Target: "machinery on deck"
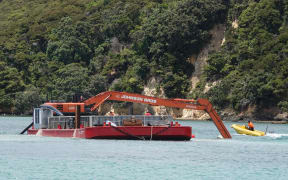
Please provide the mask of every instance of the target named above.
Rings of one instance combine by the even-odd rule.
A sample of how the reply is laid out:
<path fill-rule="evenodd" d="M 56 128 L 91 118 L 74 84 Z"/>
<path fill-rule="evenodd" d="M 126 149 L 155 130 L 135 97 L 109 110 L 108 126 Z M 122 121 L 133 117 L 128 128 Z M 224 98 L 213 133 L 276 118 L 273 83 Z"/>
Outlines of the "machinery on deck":
<path fill-rule="evenodd" d="M 123 92 L 111 91 L 107 91 L 101 93 L 82 102 L 76 103 L 46 103 L 43 105 L 52 106 L 60 111 L 64 113 L 69 113 L 76 112 L 76 107 L 78 106 L 80 112 L 85 112 L 85 106 L 92 105 L 91 111 L 95 110 L 102 104 L 107 100 L 121 101 L 132 102 L 137 103 L 148 104 L 152 106 L 163 106 L 168 107 L 185 109 L 202 110 L 206 111 L 209 115 L 213 121 L 223 138 L 232 138 L 229 132 L 226 128 L 221 119 L 217 113 L 214 109 L 211 103 L 206 99 L 191 100 L 183 99 L 165 99 L 148 96 L 138 94 Z"/>

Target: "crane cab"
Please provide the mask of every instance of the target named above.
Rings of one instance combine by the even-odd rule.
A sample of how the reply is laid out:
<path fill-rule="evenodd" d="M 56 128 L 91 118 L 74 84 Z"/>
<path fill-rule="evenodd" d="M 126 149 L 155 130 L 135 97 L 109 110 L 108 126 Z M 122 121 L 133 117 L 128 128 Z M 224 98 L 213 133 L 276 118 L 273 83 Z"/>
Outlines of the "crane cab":
<path fill-rule="evenodd" d="M 60 103 L 55 102 L 55 103 L 48 102 L 43 105 L 48 105 L 52 106 L 57 109 L 61 112 L 65 114 L 66 113 L 75 113 L 76 109 L 76 106 L 79 105 L 80 105 L 80 112 L 83 113 L 85 112 L 85 104 L 83 103 L 62 103 L 58 102 Z"/>

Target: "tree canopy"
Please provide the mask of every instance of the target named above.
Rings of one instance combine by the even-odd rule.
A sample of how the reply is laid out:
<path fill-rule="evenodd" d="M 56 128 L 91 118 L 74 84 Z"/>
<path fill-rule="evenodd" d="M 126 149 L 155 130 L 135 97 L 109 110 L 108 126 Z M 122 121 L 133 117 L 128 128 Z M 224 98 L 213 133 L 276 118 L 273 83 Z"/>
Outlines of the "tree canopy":
<path fill-rule="evenodd" d="M 70 101 L 74 93 L 82 93 L 85 98 L 107 90 L 114 90 L 141 93 L 150 78 L 155 77 L 160 80 L 157 89 L 162 88 L 168 98 L 204 97 L 208 98 L 219 107 L 231 107 L 239 111 L 251 104 L 259 107 L 276 106 L 287 111 L 288 107 L 288 73 L 288 61 L 287 57 L 288 47 L 287 19 L 288 15 L 288 3 L 284 0 L 167 0 L 160 1 L 150 0 L 99 0 L 95 1 L 85 0 L 44 0 L 14 1 L 2 0 L 0 6 L 0 112 L 15 110 L 20 113 L 27 112 L 31 108 L 47 98 Z M 204 74 L 193 93 L 189 94 L 191 90 L 191 77 L 195 67 L 187 60 L 193 55 L 197 55 L 210 41 L 211 37 L 210 30 L 219 23 L 226 25 L 225 42 L 219 52 L 210 52 Z M 218 82 L 208 91 L 203 91 L 206 83 Z M 231 24 L 238 21 L 238 28 L 233 28 Z M 23 109 L 21 104 L 28 103 L 28 109 Z"/>
<path fill-rule="evenodd" d="M 250 1 L 246 3 L 247 7 L 242 10 L 238 18 L 239 27 L 237 29 L 230 27 L 227 32 L 225 45 L 220 52 L 212 54 L 208 60 L 208 65 L 205 70 L 206 79 L 200 83 L 218 80 L 220 82 L 206 94 L 201 93 L 202 86 L 198 86 L 199 88 L 197 96 L 208 96 L 212 99 L 214 103 L 223 108 L 229 106 L 236 110 L 241 111 L 249 105 L 256 105 L 258 109 L 273 107 L 277 107 L 287 112 L 288 92 L 287 94 L 288 84 L 287 68 L 288 62 L 288 27 L 287 21 L 288 5 L 287 1 L 277 0 L 262 0 L 260 1 Z M 242 4 L 235 1 L 233 6 Z M 232 12 L 229 17 L 233 17 Z"/>

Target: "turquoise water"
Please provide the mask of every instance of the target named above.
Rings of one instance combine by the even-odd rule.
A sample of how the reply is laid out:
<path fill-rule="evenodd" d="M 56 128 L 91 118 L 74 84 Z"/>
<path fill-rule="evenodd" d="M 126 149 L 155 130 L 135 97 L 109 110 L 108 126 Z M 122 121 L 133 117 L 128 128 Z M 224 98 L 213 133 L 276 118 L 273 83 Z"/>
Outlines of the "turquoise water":
<path fill-rule="evenodd" d="M 219 134 L 213 122 L 189 121 L 181 121 L 182 125 L 192 126 L 192 130 L 196 137 L 194 140 L 184 142 L 164 141 L 104 140 L 93 140 L 66 138 L 56 138 L 22 135 L 17 134 L 31 122 L 31 117 L 0 117 L 0 179 L 70 179 L 127 179 L 140 180 L 144 179 L 155 180 L 169 179 L 173 180 L 184 179 L 279 179 L 288 180 L 288 125 L 283 125 L 260 123 L 254 123 L 257 129 L 265 131 L 268 124 L 268 135 L 264 137 L 256 137 L 241 135 L 237 135 L 231 127 L 231 122 L 225 122 L 226 127 L 230 130 L 233 140 L 216 139 Z"/>

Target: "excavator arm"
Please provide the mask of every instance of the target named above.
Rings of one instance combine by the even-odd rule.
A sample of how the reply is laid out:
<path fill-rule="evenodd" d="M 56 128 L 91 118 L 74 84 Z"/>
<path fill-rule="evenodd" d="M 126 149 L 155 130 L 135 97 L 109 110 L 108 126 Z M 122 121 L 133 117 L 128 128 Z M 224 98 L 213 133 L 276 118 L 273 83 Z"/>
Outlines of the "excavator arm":
<path fill-rule="evenodd" d="M 130 102 L 140 103 L 144 104 L 148 104 L 152 106 L 161 106 L 177 108 L 186 109 L 200 110 L 204 110 L 209 114 L 213 121 L 223 138 L 231 138 L 231 136 L 229 132 L 224 125 L 221 119 L 217 113 L 213 108 L 212 104 L 206 99 L 191 100 L 181 99 L 165 99 L 148 96 L 138 94 L 123 92 L 111 91 L 107 91 L 99 94 L 84 101 L 84 105 L 89 105 L 94 104 L 90 111 L 92 111 L 96 110 L 99 106 L 107 100 L 123 101 Z"/>

